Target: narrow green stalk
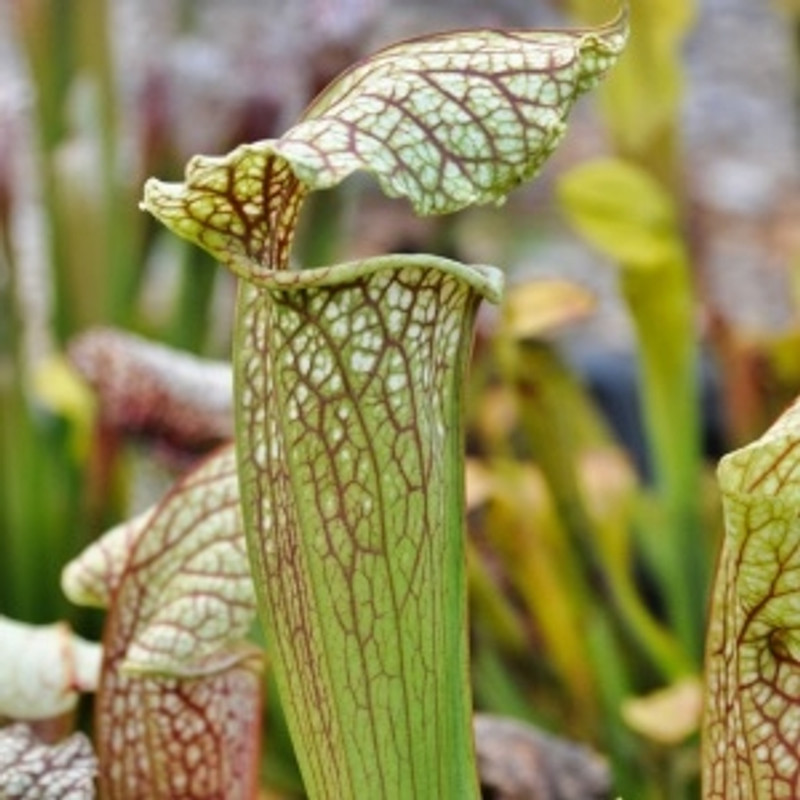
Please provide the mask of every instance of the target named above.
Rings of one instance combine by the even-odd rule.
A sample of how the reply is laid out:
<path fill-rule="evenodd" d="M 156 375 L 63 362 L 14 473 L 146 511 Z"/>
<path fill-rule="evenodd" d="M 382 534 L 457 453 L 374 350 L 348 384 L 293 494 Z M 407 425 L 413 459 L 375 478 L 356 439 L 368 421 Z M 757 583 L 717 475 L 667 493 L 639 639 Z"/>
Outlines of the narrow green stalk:
<path fill-rule="evenodd" d="M 108 8 L 107 0 L 88 0 L 79 7 L 59 0 L 22 0 L 14 11 L 36 90 L 37 132 L 39 136 L 39 168 L 42 180 L 44 205 L 48 221 L 48 244 L 54 279 L 53 317 L 56 336 L 62 342 L 84 326 L 111 321 L 129 325 L 133 295 L 138 285 L 139 255 L 136 247 L 141 221 L 133 203 L 134 181 L 126 185 L 120 173 L 118 109 L 109 43 Z"/>
<path fill-rule="evenodd" d="M 69 455 L 64 452 L 64 431 L 56 420 L 44 413 L 37 416 L 31 406 L 26 388 L 31 380 L 23 357 L 22 323 L 18 303 L 18 284 L 16 266 L 10 256 L 8 243 L 3 240 L 0 245 L 0 477 L 0 605 L 5 613 L 29 622 L 48 622 L 65 616 L 66 606 L 58 587 L 59 566 L 69 557 L 69 537 L 63 534 L 73 524 L 77 530 L 80 499 L 77 474 Z"/>
<path fill-rule="evenodd" d="M 696 337 L 690 306 L 693 293 L 685 261 L 659 275 L 623 274 L 622 286 L 636 326 L 640 353 L 643 405 L 664 525 L 648 535 L 661 544 L 655 566 L 660 575 L 670 618 L 685 647 L 698 664 L 702 658 L 703 622 L 709 564 L 707 549 L 701 539 L 698 482 L 700 471 Z M 681 178 L 679 166 L 680 117 L 684 80 L 680 49 L 696 14 L 696 0 L 644 0 L 631 4 L 631 43 L 610 80 L 602 88 L 599 99 L 617 152 L 629 164 L 635 164 L 658 182 L 676 210 L 681 204 Z M 570 0 L 569 6 L 583 20 L 598 12 L 594 0 Z M 682 242 L 682 233 L 674 223 L 678 215 L 673 209 L 669 235 Z M 641 208 L 634 211 L 643 231 L 652 222 Z M 660 308 L 665 300 L 669 311 Z"/>
<path fill-rule="evenodd" d="M 4 611 L 18 619 L 38 623 L 64 618 L 67 607 L 58 588 L 58 576 L 62 565 L 70 554 L 70 538 L 63 533 L 78 522 L 80 489 L 74 466 L 63 452 L 64 442 L 55 419 L 35 419 L 18 384 L 19 374 L 13 371 L 0 378 L 0 472 L 3 476 L 0 521 L 2 525 L 2 560 L 0 567 Z"/>
<path fill-rule="evenodd" d="M 138 189 L 134 180 L 121 172 L 120 145 L 120 105 L 117 95 L 111 47 L 110 6 L 108 0 L 84 0 L 75 20 L 75 39 L 80 58 L 79 66 L 92 82 L 101 166 L 98 177 L 103 249 L 101 260 L 103 293 L 101 314 L 103 320 L 110 320 L 119 325 L 131 325 L 132 300 L 139 285 L 140 265 L 138 242 L 142 227 L 141 216 L 136 213 L 134 196 Z"/>
<path fill-rule="evenodd" d="M 64 261 L 64 225 L 58 210 L 58 184 L 54 161 L 56 149 L 66 133 L 67 125 L 64 112 L 66 96 L 74 65 L 72 27 L 74 6 L 58 0 L 22 0 L 14 10 L 19 33 L 36 90 L 34 112 L 36 116 L 39 153 L 39 167 L 42 178 L 42 197 L 49 224 L 48 247 L 53 273 L 54 298 L 53 309 L 53 321 L 56 335 L 63 340 L 75 329 L 73 308 L 65 301 L 69 294 L 70 283 Z"/>
<path fill-rule="evenodd" d="M 701 535 L 699 480 L 701 460 L 697 347 L 694 337 L 693 295 L 687 264 L 682 260 L 675 260 L 671 268 L 649 272 L 631 270 L 623 272 L 622 285 L 636 329 L 640 350 L 641 389 L 658 496 L 661 502 L 663 529 L 650 534 L 658 543 L 659 562 L 664 578 L 663 585 L 671 619 L 682 642 L 697 663 L 701 661 L 704 633 L 704 617 L 700 610 L 705 607 L 709 569 L 708 547 Z"/>
<path fill-rule="evenodd" d="M 678 195 L 681 191 L 680 137 L 681 123 L 681 106 L 684 96 L 683 44 L 696 16 L 697 0 L 635 0 L 630 7 L 632 33 L 629 45 L 614 72 L 599 90 L 598 99 L 617 154 L 646 170 L 672 193 Z M 568 5 L 578 20 L 593 22 L 603 10 L 603 4 L 593 0 L 568 0 Z"/>
<path fill-rule="evenodd" d="M 307 200 L 300 220 L 296 253 L 297 261 L 307 267 L 313 267 L 336 263 L 340 255 L 342 232 L 342 224 L 349 198 L 346 187 L 336 187 L 328 191 L 313 193 Z"/>
<path fill-rule="evenodd" d="M 629 667 L 623 658 L 619 640 L 608 618 L 598 609 L 589 609 L 586 627 L 587 649 L 597 680 L 602 710 L 602 734 L 607 752 L 613 755 L 614 788 L 620 797 L 638 798 L 643 797 L 644 777 L 634 765 L 635 742 L 633 733 L 626 726 L 620 716 L 620 709 L 623 703 L 633 692 Z"/>
<path fill-rule="evenodd" d="M 215 287 L 217 283 L 217 274 L 213 263 L 205 252 L 185 245 L 181 245 L 180 284 L 174 313 L 170 316 L 169 329 L 166 338 L 168 343 L 177 348 L 193 352 L 202 352 L 206 341 Z"/>
<path fill-rule="evenodd" d="M 707 545 L 700 535 L 699 483 L 701 466 L 697 346 L 693 294 L 689 264 L 674 198 L 647 172 L 622 159 L 610 158 L 579 166 L 561 180 L 559 190 L 564 209 L 587 238 L 620 263 L 620 284 L 636 333 L 642 401 L 654 476 L 655 513 L 643 533 L 667 604 L 670 621 L 686 651 L 698 666 L 701 660 L 708 561 Z"/>

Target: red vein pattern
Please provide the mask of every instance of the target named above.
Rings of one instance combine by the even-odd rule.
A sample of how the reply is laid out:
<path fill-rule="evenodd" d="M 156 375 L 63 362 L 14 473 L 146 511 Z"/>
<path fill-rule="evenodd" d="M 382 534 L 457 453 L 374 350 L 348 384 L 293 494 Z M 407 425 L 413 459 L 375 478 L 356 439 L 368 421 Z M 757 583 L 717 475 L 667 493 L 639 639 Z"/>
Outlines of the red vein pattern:
<path fill-rule="evenodd" d="M 88 739 L 83 734 L 77 733 L 54 745 L 49 745 L 37 740 L 28 725 L 17 724 L 0 729 L 0 796 L 5 800 L 89 800 L 94 797 L 94 778 L 97 771 L 97 762 Z"/>
<path fill-rule="evenodd" d="M 192 798 L 249 799 L 255 795 L 260 733 L 260 656 L 241 642 L 254 617 L 255 606 L 238 502 L 239 498 L 233 449 L 227 446 L 186 477 L 150 512 L 112 531 L 66 569 L 63 583 L 73 600 L 109 604 L 104 639 L 104 659 L 96 706 L 96 728 L 102 795 L 111 800 Z"/>
<path fill-rule="evenodd" d="M 374 173 L 387 195 L 408 198 L 419 214 L 449 213 L 469 205 L 499 201 L 518 184 L 533 177 L 564 136 L 567 116 L 576 98 L 596 85 L 616 60 L 627 38 L 627 17 L 623 15 L 611 25 L 592 30 L 558 31 L 525 31 L 473 30 L 435 35 L 394 45 L 348 70 L 317 98 L 296 125 L 276 143 L 276 150 L 293 165 L 294 172 L 315 189 L 335 185 L 358 168 Z"/>
<path fill-rule="evenodd" d="M 387 195 L 407 198 L 419 214 L 451 213 L 472 204 L 499 202 L 518 184 L 533 177 L 564 136 L 567 116 L 576 99 L 598 82 L 619 56 L 628 35 L 626 14 L 604 28 L 570 31 L 464 31 L 405 42 L 376 54 L 337 78 L 306 111 L 301 121 L 280 138 L 244 145 L 222 157 L 195 156 L 188 164 L 183 185 L 148 180 L 142 205 L 179 235 L 201 245 L 241 277 L 258 281 L 271 269 L 286 269 L 297 212 L 307 192 L 334 186 L 358 169 L 373 173 Z"/>
<path fill-rule="evenodd" d="M 707 681 L 703 747 L 703 797 L 707 800 L 780 800 L 800 797 L 800 566 L 800 404 L 795 403 L 761 439 L 723 459 L 718 473 L 724 501 L 726 533 L 716 578 L 706 656 Z"/>
<path fill-rule="evenodd" d="M 293 731 L 299 740 L 304 779 L 313 797 L 475 797 L 474 774 L 457 774 L 455 753 L 471 750 L 469 696 L 445 709 L 438 702 L 465 682 L 467 655 L 463 553 L 463 487 L 460 394 L 475 310 L 483 292 L 497 300 L 500 274 L 429 258 L 399 258 L 277 276 L 271 290 L 242 284 L 243 354 L 236 375 L 240 399 L 241 492 L 251 523 L 248 529 L 257 583 L 275 650 L 275 667 Z"/>
<path fill-rule="evenodd" d="M 142 207 L 150 211 L 175 233 L 198 244 L 243 279 L 255 280 L 274 269 L 285 269 L 289 262 L 289 252 L 295 231 L 297 216 L 308 188 L 299 181 L 289 164 L 274 152 L 274 142 L 268 141 L 239 147 L 224 157 L 194 156 L 186 167 L 185 184 L 170 184 L 151 179 L 147 181 Z"/>

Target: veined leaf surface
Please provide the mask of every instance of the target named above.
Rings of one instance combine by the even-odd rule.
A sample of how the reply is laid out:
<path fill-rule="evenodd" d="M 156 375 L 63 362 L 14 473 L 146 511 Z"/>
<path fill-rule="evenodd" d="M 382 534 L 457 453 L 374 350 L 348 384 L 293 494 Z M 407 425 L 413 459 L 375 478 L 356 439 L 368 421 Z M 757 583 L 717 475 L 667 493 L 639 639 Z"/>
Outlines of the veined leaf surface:
<path fill-rule="evenodd" d="M 346 72 L 317 98 L 299 123 L 280 139 L 275 148 L 292 164 L 295 172 L 313 189 L 334 186 L 358 168 L 374 173 L 387 195 L 408 198 L 419 214 L 448 213 L 471 205 L 501 200 L 516 185 L 533 177 L 567 131 L 565 119 L 576 98 L 596 84 L 620 54 L 626 38 L 625 19 L 621 18 L 605 28 L 572 31 L 461 31 L 422 38 L 389 47 Z"/>
<path fill-rule="evenodd" d="M 104 535 L 64 568 L 61 581 L 63 591 L 71 601 L 79 605 L 101 608 L 109 607 L 124 575 L 131 552 L 153 516 L 156 508 L 152 508 L 108 530 Z"/>
<path fill-rule="evenodd" d="M 103 793 L 110 798 L 251 798 L 255 788 L 260 725 L 260 656 L 242 641 L 255 615 L 254 596 L 239 508 L 239 497 L 233 448 L 227 446 L 182 480 L 155 508 L 99 540 L 66 569 L 63 582 L 67 594 L 77 602 L 108 603 L 109 609 L 104 638 L 104 659 L 97 701 L 97 736 Z"/>
<path fill-rule="evenodd" d="M 77 733 L 54 745 L 49 745 L 38 740 L 27 725 L 17 724 L 0 729 L 0 797 L 10 800 L 90 800 L 95 796 L 94 781 L 97 770 L 97 762 L 88 739 L 85 735 Z"/>
<path fill-rule="evenodd" d="M 323 798 L 473 798 L 477 793 L 471 738 L 463 543 L 463 451 L 460 394 L 476 309 L 482 295 L 497 300 L 503 277 L 496 269 L 471 267 L 429 256 L 389 256 L 332 268 L 275 274 L 269 289 L 243 283 L 240 289 L 240 358 L 235 362 L 243 506 L 251 516 L 247 532 L 257 585 L 274 652 L 276 676 L 287 707 L 309 796 Z"/>
<path fill-rule="evenodd" d="M 706 657 L 707 682 L 703 749 L 705 800 L 765 800 L 800 797 L 800 628 L 798 612 L 800 605 L 800 516 L 800 403 L 796 402 L 761 439 L 723 458 L 718 472 L 725 510 L 725 538 L 716 579 Z"/>
<path fill-rule="evenodd" d="M 198 243 L 242 277 L 257 279 L 265 269 L 286 269 L 297 212 L 306 192 L 333 187 L 358 169 L 374 173 L 387 195 L 407 198 L 419 214 L 450 213 L 473 204 L 501 201 L 514 186 L 533 177 L 564 135 L 566 117 L 576 98 L 595 84 L 616 60 L 627 38 L 627 13 L 602 28 L 571 31 L 464 31 L 421 38 L 387 48 L 344 73 L 309 106 L 301 121 L 280 138 L 241 146 L 223 158 L 197 156 L 188 163 L 184 184 L 167 184 L 151 179 L 146 185 L 143 206 L 179 235 Z"/>

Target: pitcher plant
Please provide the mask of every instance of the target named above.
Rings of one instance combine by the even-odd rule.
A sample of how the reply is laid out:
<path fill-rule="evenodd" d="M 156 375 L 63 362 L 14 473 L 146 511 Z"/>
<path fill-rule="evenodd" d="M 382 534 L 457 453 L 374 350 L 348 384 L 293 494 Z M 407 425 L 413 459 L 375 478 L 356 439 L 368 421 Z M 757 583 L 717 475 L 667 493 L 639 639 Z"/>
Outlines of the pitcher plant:
<path fill-rule="evenodd" d="M 431 36 L 389 47 L 340 75 L 310 106 L 296 125 L 280 138 L 241 146 L 223 157 L 193 157 L 182 184 L 148 181 L 142 206 L 178 234 L 204 247 L 239 278 L 233 354 L 237 460 L 243 517 L 258 605 L 307 792 L 313 798 L 477 798 L 479 794 L 472 740 L 463 518 L 463 388 L 479 301 L 498 302 L 504 279 L 496 267 L 466 265 L 429 255 L 391 255 L 308 270 L 292 262 L 291 247 L 299 212 L 308 194 L 333 187 L 357 170 L 372 173 L 387 196 L 406 198 L 418 214 L 445 214 L 476 204 L 501 201 L 514 186 L 533 177 L 564 135 L 567 114 L 576 98 L 598 82 L 622 50 L 627 34 L 626 14 L 604 27 L 571 31 L 465 31 Z"/>

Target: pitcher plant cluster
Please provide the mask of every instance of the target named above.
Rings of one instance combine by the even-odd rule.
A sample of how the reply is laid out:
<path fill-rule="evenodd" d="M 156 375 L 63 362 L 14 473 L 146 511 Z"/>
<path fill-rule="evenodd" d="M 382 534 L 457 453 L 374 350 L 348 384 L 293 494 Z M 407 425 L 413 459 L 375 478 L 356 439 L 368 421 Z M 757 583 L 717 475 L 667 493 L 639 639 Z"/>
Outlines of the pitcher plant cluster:
<path fill-rule="evenodd" d="M 403 41 L 357 63 L 329 84 L 282 137 L 244 144 L 222 157 L 192 157 L 181 184 L 148 180 L 141 205 L 175 234 L 205 249 L 238 281 L 232 358 L 235 437 L 182 477 L 154 507 L 110 530 L 64 569 L 63 589 L 74 603 L 106 608 L 102 648 L 52 628 L 44 636 L 4 621 L 0 636 L 68 654 L 45 676 L 16 660 L 1 688 L 56 685 L 61 703 L 45 703 L 55 715 L 74 703 L 75 691 L 96 690 L 93 747 L 79 733 L 52 747 L 36 741 L 24 726 L 7 727 L 0 738 L 0 792 L 10 796 L 90 797 L 94 781 L 104 798 L 253 797 L 258 795 L 265 663 L 276 681 L 306 793 L 310 798 L 479 798 L 480 786 L 475 755 L 469 645 L 468 585 L 480 604 L 483 575 L 465 537 L 465 403 L 476 316 L 480 302 L 500 303 L 505 278 L 499 269 L 422 254 L 393 254 L 317 268 L 300 263 L 292 244 L 308 196 L 335 188 L 355 172 L 369 173 L 387 196 L 408 201 L 417 215 L 442 215 L 503 200 L 518 185 L 533 178 L 565 135 L 567 116 L 577 98 L 597 85 L 621 55 L 629 33 L 627 8 L 611 24 L 566 31 L 468 30 Z M 728 526 L 710 613 L 702 777 L 705 798 L 790 798 L 800 793 L 800 726 L 795 574 L 794 408 L 763 439 L 725 459 L 719 472 Z M 646 412 L 651 416 L 656 471 L 664 494 L 659 563 L 672 585 L 683 583 L 681 550 L 689 546 L 698 521 L 692 469 L 693 395 L 671 395 L 672 385 L 690 385 L 694 354 L 687 303 L 688 265 L 671 199 L 656 178 L 609 160 L 576 170 L 559 186 L 560 201 L 586 238 L 618 259 L 643 354 Z M 584 496 L 593 477 L 573 464 L 580 447 L 601 437 L 581 398 L 562 366 L 546 349 L 504 342 L 497 348 L 497 369 L 532 405 L 523 423 L 542 463 L 533 485 L 520 471 L 483 477 L 483 486 L 503 510 L 505 493 L 546 485 L 584 566 L 575 590 L 608 602 L 613 619 L 666 681 L 691 676 L 702 645 L 695 612 L 702 583 L 688 575 L 685 592 L 668 595 L 665 612 L 677 638 L 643 605 L 629 576 L 625 518 L 606 514 Z M 538 608 L 543 636 L 579 699 L 586 690 L 582 667 L 574 663 L 568 607 Z M 3 707 L 26 719 L 35 707 L 9 691 Z M 267 653 L 252 644 L 251 628 L 259 618 Z M 678 414 L 688 436 L 673 436 L 668 422 Z M 553 578 L 525 560 L 526 575 Z M 609 494 L 626 496 L 626 486 L 618 483 Z"/>

